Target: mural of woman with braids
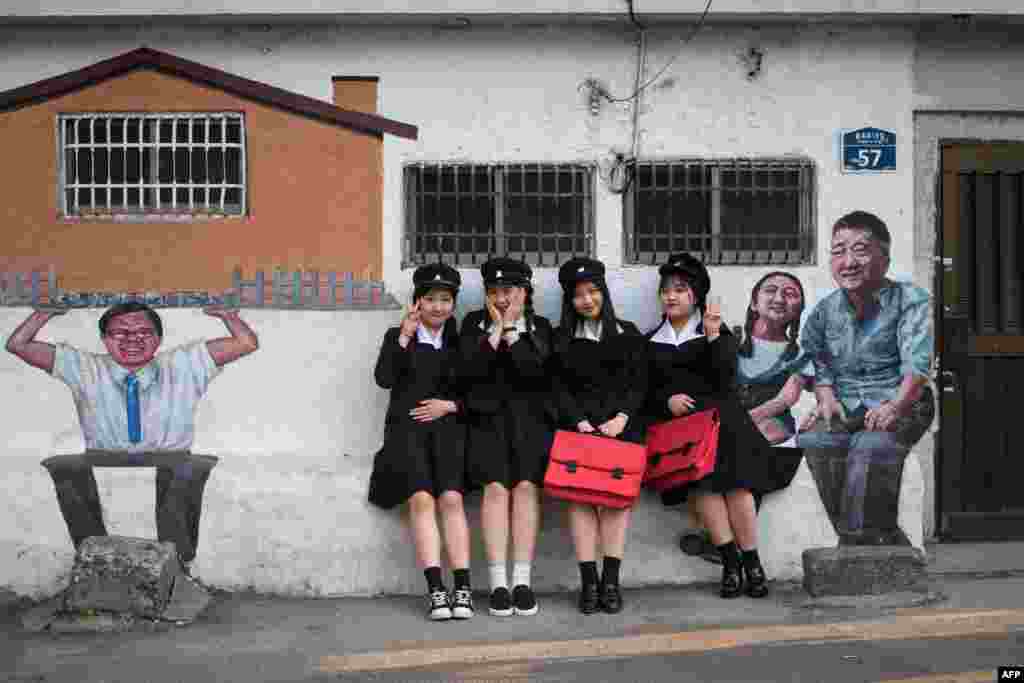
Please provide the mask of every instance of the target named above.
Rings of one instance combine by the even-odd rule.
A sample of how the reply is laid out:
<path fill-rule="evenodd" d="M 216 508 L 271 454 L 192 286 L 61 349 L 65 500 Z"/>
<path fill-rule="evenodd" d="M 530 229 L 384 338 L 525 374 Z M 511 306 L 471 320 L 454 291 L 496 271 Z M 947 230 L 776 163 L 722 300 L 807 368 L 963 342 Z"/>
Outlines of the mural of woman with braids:
<path fill-rule="evenodd" d="M 791 409 L 799 400 L 804 389 L 810 390 L 813 380 L 813 366 L 797 341 L 805 302 L 804 289 L 798 277 L 788 272 L 774 271 L 762 277 L 752 289 L 738 355 L 736 384 L 741 403 L 765 438 L 774 446 L 792 445 L 797 431 L 796 422 Z M 705 529 L 684 534 L 679 543 L 686 554 L 697 555 L 717 564 L 721 560 Z M 691 501 L 689 511 L 694 520 L 699 519 Z"/>

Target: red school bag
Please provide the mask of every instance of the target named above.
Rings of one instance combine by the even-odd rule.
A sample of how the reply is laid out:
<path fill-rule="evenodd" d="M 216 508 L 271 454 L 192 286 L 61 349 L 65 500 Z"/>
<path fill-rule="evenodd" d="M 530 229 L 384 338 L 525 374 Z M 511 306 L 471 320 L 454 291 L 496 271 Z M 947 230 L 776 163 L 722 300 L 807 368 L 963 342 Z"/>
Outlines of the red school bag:
<path fill-rule="evenodd" d="M 562 430 L 557 430 L 555 436 L 544 480 L 544 489 L 550 497 L 586 504 L 599 505 L 612 508 L 629 508 L 639 495 L 647 452 L 645 446 L 607 437 Z"/>
<path fill-rule="evenodd" d="M 720 422 L 717 407 L 649 426 L 647 433 L 647 465 L 642 482 L 659 493 L 705 477 L 715 468 Z"/>

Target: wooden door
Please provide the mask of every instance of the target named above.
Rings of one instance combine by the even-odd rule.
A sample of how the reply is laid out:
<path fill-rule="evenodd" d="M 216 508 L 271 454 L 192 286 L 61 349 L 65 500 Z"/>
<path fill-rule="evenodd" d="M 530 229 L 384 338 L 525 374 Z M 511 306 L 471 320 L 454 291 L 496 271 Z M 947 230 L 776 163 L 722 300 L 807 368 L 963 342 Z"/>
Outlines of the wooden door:
<path fill-rule="evenodd" d="M 939 256 L 937 266 L 937 345 L 941 402 L 939 456 L 937 460 L 939 536 L 951 540 L 999 540 L 1024 537 L 1024 233 L 1024 143 L 962 143 L 943 144 L 941 158 Z"/>

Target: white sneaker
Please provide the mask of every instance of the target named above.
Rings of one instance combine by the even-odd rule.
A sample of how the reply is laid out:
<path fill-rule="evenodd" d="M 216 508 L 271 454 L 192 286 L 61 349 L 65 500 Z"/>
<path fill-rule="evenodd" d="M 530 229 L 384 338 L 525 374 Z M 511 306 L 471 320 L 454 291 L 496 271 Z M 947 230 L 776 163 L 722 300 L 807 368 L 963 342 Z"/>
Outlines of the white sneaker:
<path fill-rule="evenodd" d="M 429 607 L 429 618 L 434 621 L 447 620 L 452 618 L 452 612 L 451 605 L 447 591 L 443 589 L 431 591 L 428 597 Z"/>

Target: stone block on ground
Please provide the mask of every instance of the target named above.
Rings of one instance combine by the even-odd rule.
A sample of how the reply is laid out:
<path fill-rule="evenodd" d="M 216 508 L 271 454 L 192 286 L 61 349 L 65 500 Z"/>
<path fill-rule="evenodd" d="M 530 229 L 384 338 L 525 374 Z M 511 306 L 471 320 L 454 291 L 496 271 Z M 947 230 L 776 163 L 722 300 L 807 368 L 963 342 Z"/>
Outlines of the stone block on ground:
<path fill-rule="evenodd" d="M 830 548 L 809 548 L 803 552 L 804 589 L 814 597 L 846 595 L 879 595 L 893 592 L 913 590 L 926 590 L 926 556 L 920 549 L 904 546 L 841 546 Z"/>
<path fill-rule="evenodd" d="M 65 595 L 65 610 L 72 612 L 92 609 L 153 618 L 159 618 L 166 607 L 175 578 L 181 571 L 173 543 L 119 536 L 89 537 L 80 546 L 71 575 L 71 583 Z"/>

